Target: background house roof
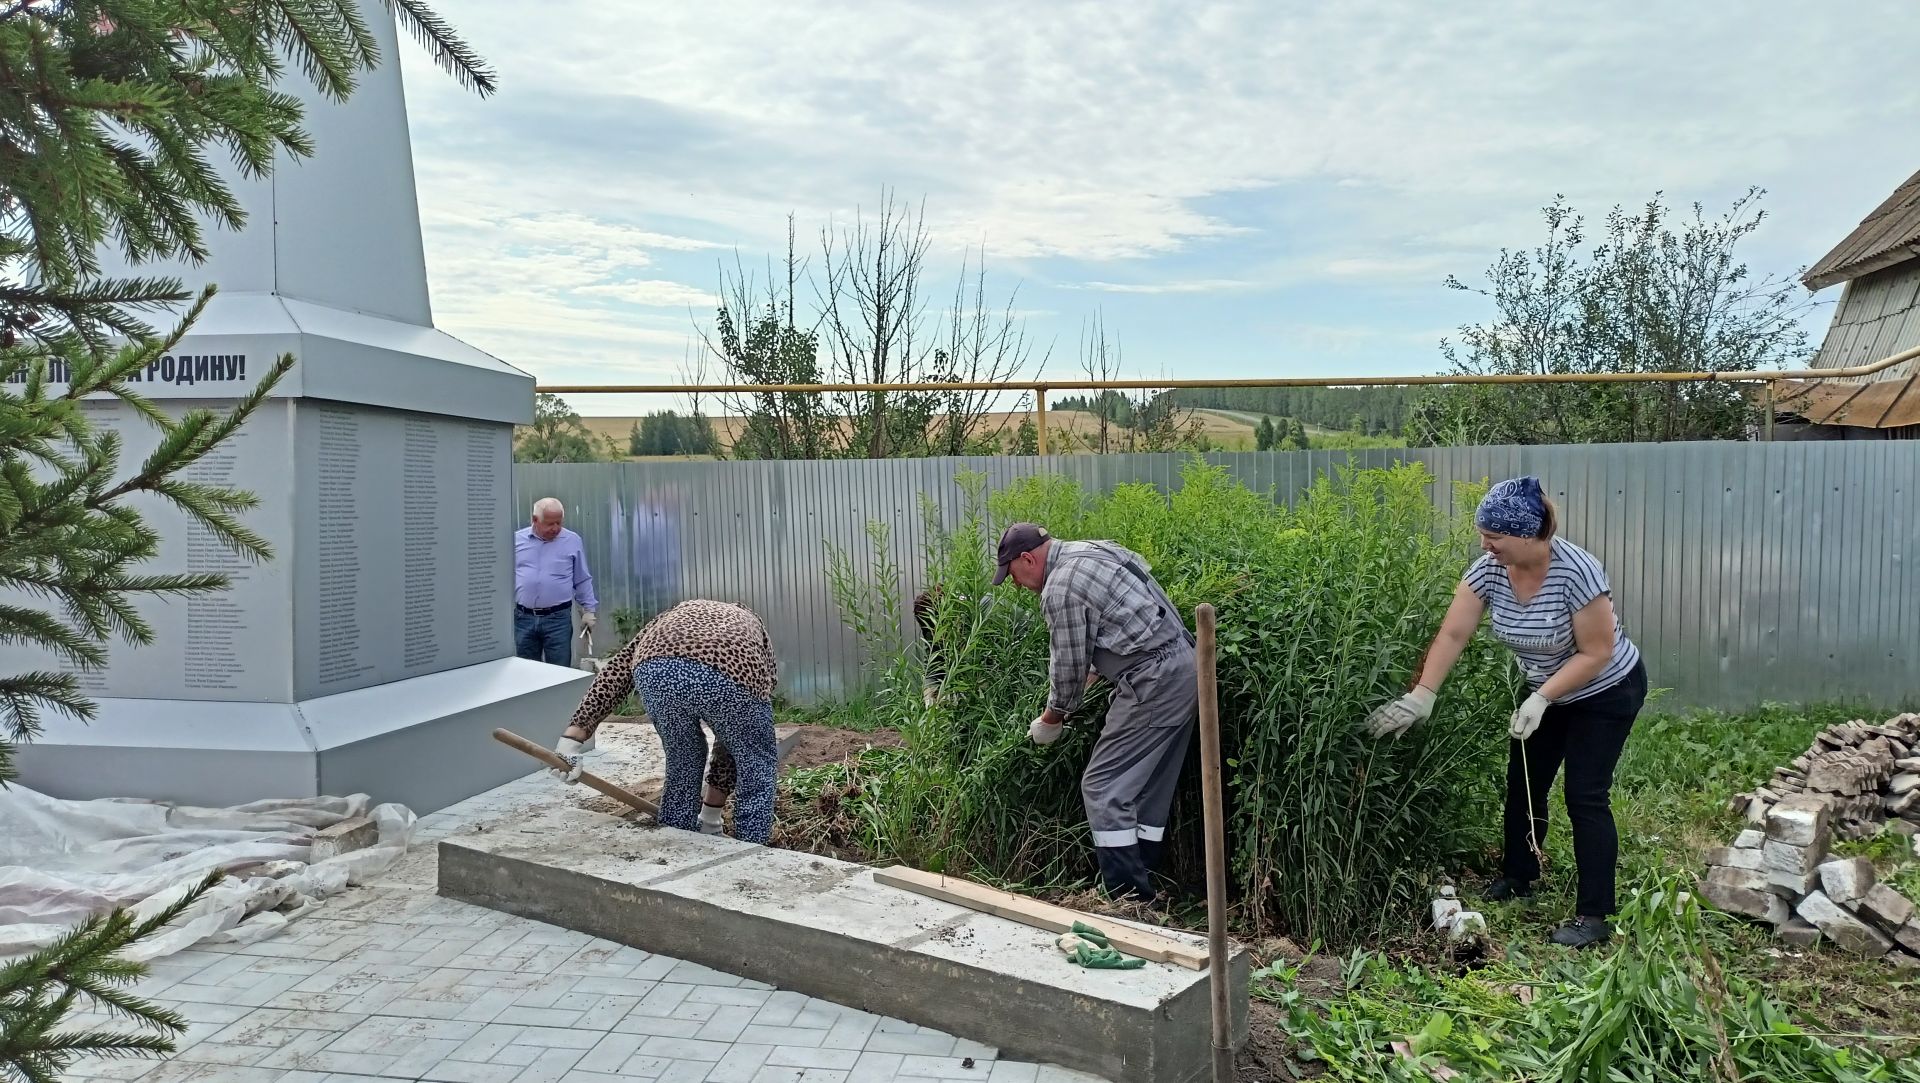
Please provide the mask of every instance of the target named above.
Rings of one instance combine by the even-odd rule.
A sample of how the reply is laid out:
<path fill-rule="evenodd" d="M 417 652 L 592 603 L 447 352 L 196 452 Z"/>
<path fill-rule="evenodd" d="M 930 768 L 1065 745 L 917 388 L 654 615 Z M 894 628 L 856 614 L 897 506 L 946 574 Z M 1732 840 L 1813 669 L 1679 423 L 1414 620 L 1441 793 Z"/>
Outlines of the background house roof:
<path fill-rule="evenodd" d="M 1920 172 L 1915 172 L 1835 247 L 1803 276 L 1802 281 L 1810 290 L 1819 290 L 1920 256 Z"/>

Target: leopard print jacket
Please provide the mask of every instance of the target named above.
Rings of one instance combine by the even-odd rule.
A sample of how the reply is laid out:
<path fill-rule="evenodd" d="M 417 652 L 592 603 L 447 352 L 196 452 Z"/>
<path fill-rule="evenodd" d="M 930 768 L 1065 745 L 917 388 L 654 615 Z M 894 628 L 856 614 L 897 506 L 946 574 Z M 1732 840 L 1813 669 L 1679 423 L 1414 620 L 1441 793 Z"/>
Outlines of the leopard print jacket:
<path fill-rule="evenodd" d="M 770 700 L 777 677 L 777 665 L 764 624 L 751 610 L 736 604 L 696 598 L 679 604 L 657 615 L 637 636 L 605 662 L 570 720 L 590 736 L 631 691 L 635 670 L 648 659 L 672 657 L 703 663 L 719 671 L 757 699 Z"/>

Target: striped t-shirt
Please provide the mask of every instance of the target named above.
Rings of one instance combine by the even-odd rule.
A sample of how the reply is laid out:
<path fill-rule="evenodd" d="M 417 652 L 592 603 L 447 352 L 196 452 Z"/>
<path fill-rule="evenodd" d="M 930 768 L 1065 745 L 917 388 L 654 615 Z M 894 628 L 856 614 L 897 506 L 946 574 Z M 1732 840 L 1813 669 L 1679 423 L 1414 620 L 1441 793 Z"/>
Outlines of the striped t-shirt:
<path fill-rule="evenodd" d="M 1544 582 L 1525 606 L 1515 598 L 1507 568 L 1485 554 L 1466 571 L 1464 581 L 1489 608 L 1493 636 L 1514 651 L 1532 688 L 1537 689 L 1576 654 L 1573 615 L 1601 595 L 1611 593 L 1605 569 L 1592 554 L 1556 536 L 1550 542 L 1551 554 Z M 1624 622 L 1616 607 L 1614 651 L 1608 663 L 1591 682 L 1558 700 L 1564 702 L 1584 699 L 1607 689 L 1626 677 L 1640 660 L 1639 649 L 1626 637 Z"/>

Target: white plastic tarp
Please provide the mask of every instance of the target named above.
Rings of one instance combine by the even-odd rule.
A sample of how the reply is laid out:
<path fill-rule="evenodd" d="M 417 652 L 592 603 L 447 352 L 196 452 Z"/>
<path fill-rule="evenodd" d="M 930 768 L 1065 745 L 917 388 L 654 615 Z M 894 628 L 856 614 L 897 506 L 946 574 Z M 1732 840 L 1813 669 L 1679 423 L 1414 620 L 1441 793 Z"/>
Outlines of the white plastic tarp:
<path fill-rule="evenodd" d="M 406 852 L 417 817 L 398 803 L 370 807 L 368 795 L 268 800 L 227 808 L 203 808 L 132 799 L 61 800 L 16 784 L 0 787 L 0 958 L 47 945 L 87 918 L 128 906 L 137 918 L 164 910 L 217 868 L 231 874 L 164 929 L 123 951 L 123 957 L 143 961 L 168 955 L 204 941 L 250 943 L 269 937 L 316 903 L 388 868 Z M 376 845 L 314 862 L 310 861 L 315 833 L 359 816 L 373 819 L 379 832 Z"/>

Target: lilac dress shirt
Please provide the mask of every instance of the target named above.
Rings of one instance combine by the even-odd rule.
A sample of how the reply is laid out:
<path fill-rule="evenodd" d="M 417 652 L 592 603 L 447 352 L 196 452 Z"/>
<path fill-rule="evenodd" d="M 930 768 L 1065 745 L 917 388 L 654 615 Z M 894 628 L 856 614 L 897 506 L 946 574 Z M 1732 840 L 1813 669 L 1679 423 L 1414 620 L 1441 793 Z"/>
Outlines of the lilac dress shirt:
<path fill-rule="evenodd" d="M 544 609 L 576 601 L 585 610 L 598 611 L 581 537 L 564 526 L 551 541 L 543 541 L 534 535 L 532 526 L 521 528 L 515 535 L 515 600 L 518 605 L 532 609 Z"/>

